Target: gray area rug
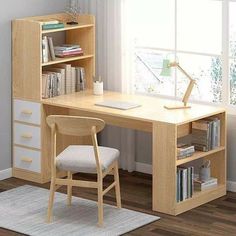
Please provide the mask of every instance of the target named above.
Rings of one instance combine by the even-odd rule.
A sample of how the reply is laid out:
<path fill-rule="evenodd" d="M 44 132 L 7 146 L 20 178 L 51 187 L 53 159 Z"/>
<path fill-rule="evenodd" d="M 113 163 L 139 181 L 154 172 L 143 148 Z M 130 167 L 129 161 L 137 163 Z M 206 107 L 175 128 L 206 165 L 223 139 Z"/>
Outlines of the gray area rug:
<path fill-rule="evenodd" d="M 61 235 L 81 235 L 85 236 L 94 235 L 98 236 L 103 235 L 111 236 L 120 235 L 160 219 L 159 217 L 138 212 L 122 208 L 121 210 L 109 205 L 104 204 L 104 227 L 101 228 L 97 227 L 97 203 L 93 201 L 75 197 L 72 200 L 72 206 L 67 206 L 66 201 L 66 195 L 61 193 L 56 193 L 53 212 L 53 221 L 49 224 L 45 223 L 47 208 L 49 192 L 47 189 L 25 185 L 5 192 L 0 193 L 0 227 L 30 235 L 60 236 Z"/>

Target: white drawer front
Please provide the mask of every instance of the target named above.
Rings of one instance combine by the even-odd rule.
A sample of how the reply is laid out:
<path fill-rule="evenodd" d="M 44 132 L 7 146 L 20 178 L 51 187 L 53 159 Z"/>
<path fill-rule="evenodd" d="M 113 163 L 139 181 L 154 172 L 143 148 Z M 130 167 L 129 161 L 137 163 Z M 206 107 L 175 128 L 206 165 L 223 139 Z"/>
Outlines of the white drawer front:
<path fill-rule="evenodd" d="M 19 145 L 23 145 L 29 147 L 37 148 L 40 149 L 41 147 L 41 140 L 40 129 L 41 128 L 28 125 L 18 124 L 20 123 L 14 123 L 14 143 Z"/>
<path fill-rule="evenodd" d="M 41 121 L 41 107 L 40 103 L 31 102 L 14 99 L 14 120 L 19 121 L 26 122 L 34 124 L 40 125 Z"/>
<path fill-rule="evenodd" d="M 41 171 L 41 155 L 40 151 L 36 151 L 23 148 L 19 147 L 14 147 L 14 167 L 40 173 Z"/>

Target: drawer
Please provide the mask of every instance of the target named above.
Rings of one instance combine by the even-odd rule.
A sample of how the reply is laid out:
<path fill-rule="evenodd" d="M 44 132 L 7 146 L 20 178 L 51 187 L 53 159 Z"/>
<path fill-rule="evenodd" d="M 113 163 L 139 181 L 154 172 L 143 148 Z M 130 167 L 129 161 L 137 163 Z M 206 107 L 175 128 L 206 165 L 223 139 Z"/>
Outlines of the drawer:
<path fill-rule="evenodd" d="M 15 99 L 14 102 L 14 120 L 19 121 L 35 124 L 40 125 L 41 121 L 41 104 L 39 103 L 24 101 Z"/>
<path fill-rule="evenodd" d="M 14 144 L 23 145 L 29 147 L 41 149 L 41 142 L 40 127 L 36 127 L 28 125 L 20 124 L 15 122 L 14 125 Z"/>
<path fill-rule="evenodd" d="M 41 171 L 41 155 L 40 151 L 29 150 L 29 149 L 18 147 L 14 147 L 14 167 L 40 173 Z"/>

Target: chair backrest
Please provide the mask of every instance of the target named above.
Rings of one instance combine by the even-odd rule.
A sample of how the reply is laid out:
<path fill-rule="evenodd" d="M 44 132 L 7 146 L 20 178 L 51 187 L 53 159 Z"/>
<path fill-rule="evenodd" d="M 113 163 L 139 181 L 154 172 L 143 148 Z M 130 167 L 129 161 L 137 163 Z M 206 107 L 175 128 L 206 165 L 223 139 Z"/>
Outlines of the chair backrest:
<path fill-rule="evenodd" d="M 95 132 L 97 133 L 101 131 L 104 127 L 106 123 L 102 120 L 97 118 L 85 117 L 76 116 L 56 115 L 51 115 L 46 118 L 48 125 L 52 128 L 55 124 L 56 131 L 62 134 L 76 136 L 90 136 L 92 130 L 94 126 L 95 128 Z"/>

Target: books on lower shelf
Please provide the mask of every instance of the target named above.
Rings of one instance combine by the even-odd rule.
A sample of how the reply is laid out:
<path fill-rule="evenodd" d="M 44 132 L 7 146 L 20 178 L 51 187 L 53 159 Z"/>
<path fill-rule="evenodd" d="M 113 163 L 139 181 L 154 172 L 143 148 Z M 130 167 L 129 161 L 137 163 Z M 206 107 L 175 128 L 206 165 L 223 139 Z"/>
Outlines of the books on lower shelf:
<path fill-rule="evenodd" d="M 86 87 L 85 82 L 85 69 L 82 67 L 73 67 L 69 64 L 58 64 L 53 67 L 49 68 L 48 68 L 42 72 L 42 98 L 44 99 L 53 97 L 61 95 L 68 94 L 80 91 L 81 90 L 85 90 Z"/>
<path fill-rule="evenodd" d="M 218 185 L 218 181 L 217 178 L 215 178 L 211 177 L 210 179 L 206 181 L 202 181 L 198 179 L 194 180 L 194 190 L 199 191 L 201 191 L 216 187 Z"/>
<path fill-rule="evenodd" d="M 176 191 L 177 202 L 180 202 L 192 197 L 193 196 L 194 186 L 194 167 L 192 166 L 188 167 L 178 167 L 177 170 L 176 178 L 177 182 L 177 193 Z"/>
<path fill-rule="evenodd" d="M 194 145 L 195 149 L 195 150 L 204 151 L 204 152 L 209 151 L 216 148 L 220 146 L 220 119 L 216 118 L 207 118 L 209 119 L 204 119 L 197 121 L 192 122 L 192 145 Z"/>

